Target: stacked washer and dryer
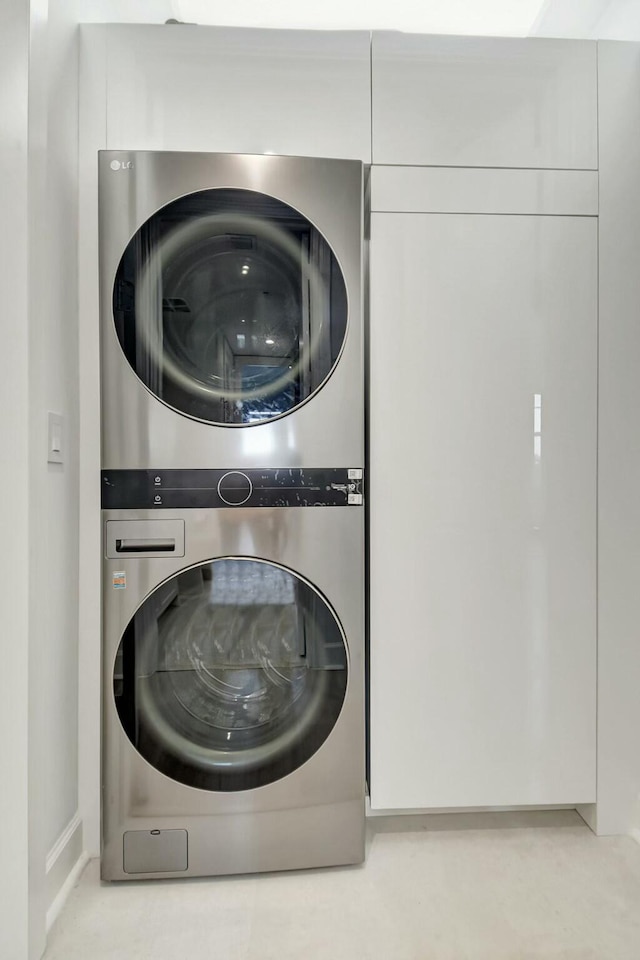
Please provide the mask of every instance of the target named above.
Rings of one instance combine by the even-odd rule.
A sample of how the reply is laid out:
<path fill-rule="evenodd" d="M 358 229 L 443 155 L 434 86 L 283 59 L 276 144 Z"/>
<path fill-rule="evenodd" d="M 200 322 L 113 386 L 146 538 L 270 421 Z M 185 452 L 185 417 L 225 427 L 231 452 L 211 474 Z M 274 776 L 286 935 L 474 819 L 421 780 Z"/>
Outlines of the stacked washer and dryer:
<path fill-rule="evenodd" d="M 100 153 L 103 595 L 102 877 L 108 880 L 252 872 L 360 862 L 364 854 L 364 413 L 362 300 L 363 166 L 359 162 L 266 156 L 139 152 Z"/>

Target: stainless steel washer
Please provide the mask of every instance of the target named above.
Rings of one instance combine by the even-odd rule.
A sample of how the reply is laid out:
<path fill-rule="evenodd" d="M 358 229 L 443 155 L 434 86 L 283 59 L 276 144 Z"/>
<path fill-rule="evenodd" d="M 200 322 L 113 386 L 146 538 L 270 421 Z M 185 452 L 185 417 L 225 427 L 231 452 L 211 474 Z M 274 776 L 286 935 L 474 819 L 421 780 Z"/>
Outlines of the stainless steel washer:
<path fill-rule="evenodd" d="M 108 469 L 324 466 L 363 463 L 362 259 L 363 215 L 363 165 L 356 161 L 248 155 L 106 151 L 99 157 L 103 467 Z"/>
<path fill-rule="evenodd" d="M 103 700 L 103 878 L 110 880 L 252 872 L 359 862 L 364 856 L 364 605 L 362 469 L 315 468 L 104 470 L 102 477 L 104 547 Z"/>

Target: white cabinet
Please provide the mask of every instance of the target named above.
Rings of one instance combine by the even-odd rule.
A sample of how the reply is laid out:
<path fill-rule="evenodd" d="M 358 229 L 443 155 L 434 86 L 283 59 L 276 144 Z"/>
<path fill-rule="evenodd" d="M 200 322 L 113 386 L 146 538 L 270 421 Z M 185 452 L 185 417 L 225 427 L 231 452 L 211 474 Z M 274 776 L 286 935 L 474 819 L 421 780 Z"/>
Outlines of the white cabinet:
<path fill-rule="evenodd" d="M 502 214 L 519 213 L 584 216 L 598 216 L 598 171 L 549 170 L 392 166 L 376 165 L 371 168 L 371 210 L 379 212 L 471 213 Z"/>
<path fill-rule="evenodd" d="M 371 802 L 374 810 L 584 803 L 595 799 L 596 675 L 596 500 L 597 220 L 592 217 L 394 213 L 373 213 L 371 240 L 370 430 L 371 674 Z"/>
<path fill-rule="evenodd" d="M 367 32 L 288 31 L 218 28 L 183 25 L 148 26 L 117 25 L 100 28 L 106 31 L 106 144 L 109 149 L 176 150 L 265 153 L 370 160 L 370 38 Z"/>
<path fill-rule="evenodd" d="M 596 43 L 589 41 L 424 36 L 382 32 L 372 34 L 372 69 L 373 162 L 381 164 L 592 169 L 597 168 L 597 86 Z"/>

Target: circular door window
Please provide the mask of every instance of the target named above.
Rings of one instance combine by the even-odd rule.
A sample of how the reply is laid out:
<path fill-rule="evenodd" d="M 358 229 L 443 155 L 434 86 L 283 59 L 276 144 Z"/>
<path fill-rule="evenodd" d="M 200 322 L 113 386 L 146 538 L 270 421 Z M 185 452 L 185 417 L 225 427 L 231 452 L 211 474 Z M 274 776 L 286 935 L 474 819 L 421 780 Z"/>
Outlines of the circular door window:
<path fill-rule="evenodd" d="M 342 631 L 327 601 L 304 580 L 278 565 L 256 560 L 229 557 L 205 563 L 180 573 L 157 588 L 139 608 L 125 631 L 116 656 L 113 683 L 116 707 L 124 730 L 137 751 L 158 770 L 174 780 L 198 788 L 215 791 L 235 791 L 255 788 L 282 778 L 304 764 L 323 744 L 339 717 L 347 686 L 347 651 Z"/>
<path fill-rule="evenodd" d="M 339 358 L 347 327 L 347 296 L 343 276 L 331 248 L 319 231 L 296 210 L 276 199 L 247 190 L 217 189 L 190 194 L 163 207 L 136 232 L 125 250 L 114 279 L 113 308 L 117 337 L 132 368 L 150 391 L 170 407 L 190 417 L 217 424 L 243 426 L 260 423 L 287 414 L 308 399 L 326 382 Z"/>

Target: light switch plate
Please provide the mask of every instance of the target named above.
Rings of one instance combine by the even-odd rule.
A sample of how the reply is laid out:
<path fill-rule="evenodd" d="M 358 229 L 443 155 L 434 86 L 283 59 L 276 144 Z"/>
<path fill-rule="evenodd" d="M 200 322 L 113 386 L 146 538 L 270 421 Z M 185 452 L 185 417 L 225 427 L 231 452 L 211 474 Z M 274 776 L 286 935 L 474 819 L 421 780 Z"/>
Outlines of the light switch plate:
<path fill-rule="evenodd" d="M 63 419 L 62 415 L 49 412 L 48 417 L 48 462 L 53 463 L 62 463 L 64 452 L 64 440 Z"/>

